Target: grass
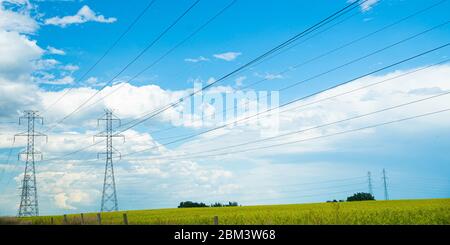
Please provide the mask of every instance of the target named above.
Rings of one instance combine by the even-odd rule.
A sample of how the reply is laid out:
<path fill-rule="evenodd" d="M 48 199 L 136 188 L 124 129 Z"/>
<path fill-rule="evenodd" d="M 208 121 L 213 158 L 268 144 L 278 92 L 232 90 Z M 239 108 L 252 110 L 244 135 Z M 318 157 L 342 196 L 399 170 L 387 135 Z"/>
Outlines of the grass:
<path fill-rule="evenodd" d="M 123 224 L 123 213 L 127 213 L 129 224 L 213 224 L 213 216 L 219 216 L 219 224 L 233 225 L 238 224 L 278 224 L 282 225 L 293 224 L 312 224 L 316 225 L 327 224 L 349 224 L 354 225 L 377 224 L 396 224 L 400 225 L 409 224 L 450 224 L 450 199 L 424 199 L 420 200 L 369 201 L 361 202 L 327 203 L 278 205 L 232 207 L 208 208 L 194 208 L 145 210 L 102 213 L 102 224 Z M 42 216 L 31 218 L 23 218 L 35 224 L 51 224 L 52 217 L 55 224 L 64 224 L 63 216 Z M 85 224 L 97 224 L 96 213 L 84 214 Z M 81 224 L 80 215 L 67 215 L 68 224 Z"/>
<path fill-rule="evenodd" d="M 21 219 L 14 217 L 0 217 L 0 225 L 27 225 L 33 223 L 29 220 Z"/>

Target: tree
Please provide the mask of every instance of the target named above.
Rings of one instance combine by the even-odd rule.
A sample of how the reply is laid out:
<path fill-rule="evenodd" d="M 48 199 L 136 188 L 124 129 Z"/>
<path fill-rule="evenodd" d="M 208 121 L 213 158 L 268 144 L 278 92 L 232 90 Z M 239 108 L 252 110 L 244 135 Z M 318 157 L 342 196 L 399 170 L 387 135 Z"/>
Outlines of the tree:
<path fill-rule="evenodd" d="M 229 207 L 234 206 L 238 206 L 238 202 L 229 202 L 228 206 L 231 206 Z"/>
<path fill-rule="evenodd" d="M 209 205 L 207 205 L 204 203 L 200 202 L 200 203 L 190 201 L 186 201 L 184 202 L 180 202 L 178 208 L 182 208 L 199 207 L 226 207 L 237 206 L 239 205 L 238 202 L 228 202 L 228 204 L 223 204 L 219 202 Z"/>
<path fill-rule="evenodd" d="M 375 200 L 374 196 L 372 194 L 368 193 L 360 192 L 362 193 L 356 193 L 353 195 L 349 197 L 347 197 L 347 201 L 362 201 Z"/>
<path fill-rule="evenodd" d="M 180 206 L 179 204 L 178 208 L 182 208 L 199 207 L 207 207 L 207 205 L 203 203 L 200 202 L 200 203 L 190 201 L 186 201 L 184 202 L 180 202 Z"/>

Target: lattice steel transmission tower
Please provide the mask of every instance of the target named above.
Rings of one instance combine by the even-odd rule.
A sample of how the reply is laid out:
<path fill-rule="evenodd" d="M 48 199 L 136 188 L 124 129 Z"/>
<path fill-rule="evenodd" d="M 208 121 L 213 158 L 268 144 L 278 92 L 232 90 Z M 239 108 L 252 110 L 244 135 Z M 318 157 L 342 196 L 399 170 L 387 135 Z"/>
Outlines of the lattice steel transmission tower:
<path fill-rule="evenodd" d="M 94 136 L 94 142 L 96 137 L 104 137 L 106 142 L 106 151 L 102 153 L 98 153 L 97 157 L 99 158 L 100 155 L 105 155 L 106 164 L 105 165 L 104 179 L 102 195 L 101 206 L 101 212 L 118 211 L 118 203 L 117 199 L 115 179 L 114 174 L 113 159 L 113 155 L 118 154 L 120 159 L 120 152 L 116 150 L 113 146 L 113 137 L 120 137 L 124 138 L 124 136 L 115 133 L 113 127 L 114 122 L 118 122 L 120 127 L 120 119 L 113 115 L 112 110 L 106 109 L 104 114 L 102 118 L 98 119 L 98 126 L 101 120 L 105 122 L 105 131 L 102 132 Z"/>
<path fill-rule="evenodd" d="M 18 154 L 19 160 L 24 159 L 25 163 L 25 167 L 22 184 L 21 191 L 21 197 L 20 204 L 18 212 L 19 217 L 35 216 L 39 216 L 38 200 L 36 180 L 35 163 L 37 154 L 38 156 L 39 154 L 42 160 L 42 153 L 35 150 L 35 137 L 46 137 L 47 141 L 47 136 L 41 133 L 35 131 L 35 125 L 36 121 L 40 121 L 43 125 L 43 118 L 39 116 L 37 111 L 28 110 L 24 112 L 23 116 L 19 117 L 19 125 L 21 125 L 23 120 L 27 119 L 27 131 L 25 132 L 14 135 L 14 142 L 16 137 L 27 137 L 27 144 L 26 149 Z"/>
<path fill-rule="evenodd" d="M 374 195 L 373 192 L 373 187 L 372 183 L 371 172 L 369 171 L 367 175 L 368 179 L 368 188 L 369 192 L 372 196 Z"/>
<path fill-rule="evenodd" d="M 386 172 L 384 168 L 383 167 L 382 175 L 384 176 L 382 176 L 384 188 L 384 194 L 385 200 L 389 200 L 388 190 L 387 185 L 387 181 Z"/>

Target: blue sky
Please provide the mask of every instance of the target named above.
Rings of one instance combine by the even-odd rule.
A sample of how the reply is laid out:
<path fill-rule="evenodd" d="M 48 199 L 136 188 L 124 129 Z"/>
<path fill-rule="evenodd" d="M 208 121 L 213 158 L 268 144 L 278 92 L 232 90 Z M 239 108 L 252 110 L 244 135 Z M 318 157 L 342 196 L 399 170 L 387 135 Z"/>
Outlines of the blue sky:
<path fill-rule="evenodd" d="M 92 135 L 99 131 L 95 122 L 105 107 L 114 108 L 117 116 L 128 122 L 169 103 L 192 91 L 194 84 L 206 84 L 232 71 L 348 4 L 347 0 L 293 1 L 263 1 L 239 0 L 201 31 L 153 67 L 131 82 L 130 78 L 160 57 L 232 1 L 201 1 L 172 29 L 92 101 L 121 87 L 100 102 L 75 114 L 56 127 L 48 127 L 67 115 L 114 76 L 195 1 L 157 1 L 100 63 L 82 79 L 83 75 L 133 21 L 146 5 L 147 1 L 63 1 L 0 0 L 0 173 L 0 214 L 16 214 L 23 162 L 17 162 L 16 154 L 24 147 L 24 140 L 17 141 L 7 162 L 13 134 L 26 129 L 8 122 L 16 121 L 24 109 L 44 110 L 45 124 L 39 130 L 48 131 L 49 143 L 39 142 L 38 146 L 47 159 L 58 157 L 92 143 Z M 383 199 L 381 172 L 385 167 L 389 177 L 389 196 L 394 199 L 411 198 L 442 198 L 450 195 L 450 159 L 448 155 L 450 112 L 347 134 L 262 150 L 214 157 L 170 159 L 178 154 L 184 155 L 237 144 L 266 137 L 260 133 L 275 122 L 269 120 L 224 129 L 168 146 L 161 145 L 171 141 L 164 138 L 201 132 L 219 125 L 211 122 L 198 126 L 187 120 L 175 123 L 176 110 L 170 110 L 124 133 L 127 139 L 125 143 L 118 141 L 116 146 L 124 155 L 160 144 L 161 148 L 116 161 L 117 189 L 120 209 L 138 209 L 172 207 L 185 200 L 216 202 L 237 201 L 243 205 L 277 203 L 320 202 L 330 199 L 342 199 L 356 191 L 367 191 L 367 172 L 372 171 L 376 199 Z M 314 33 L 298 41 L 295 46 L 264 62 L 213 86 L 205 95 L 213 97 L 224 92 L 235 93 L 247 85 L 264 78 L 263 82 L 244 91 L 279 91 L 279 104 L 310 94 L 447 43 L 450 37 L 449 20 L 450 1 L 435 1 L 368 0 L 364 6 L 356 9 L 334 22 L 339 23 L 320 33 Z M 286 133 L 339 120 L 449 91 L 450 66 L 444 63 L 413 74 L 298 110 L 279 113 L 279 133 Z M 96 211 L 100 204 L 103 161 L 94 159 L 103 146 L 99 145 L 63 160 L 44 161 L 37 164 L 40 209 L 42 214 Z M 278 140 L 274 143 L 324 135 L 448 108 L 449 96 L 440 97 L 345 123 Z M 373 75 L 292 105 L 300 105 L 447 60 L 450 51 L 447 47 Z M 281 75 L 281 71 L 339 47 L 437 3 L 440 4 L 342 49 Z M 324 72 L 434 27 L 436 28 L 393 47 L 287 90 L 281 88 Z M 45 110 L 70 88 L 70 92 L 59 103 Z M 177 126 L 161 133 L 154 131 Z M 214 108 L 215 103 L 207 103 L 208 108 Z"/>

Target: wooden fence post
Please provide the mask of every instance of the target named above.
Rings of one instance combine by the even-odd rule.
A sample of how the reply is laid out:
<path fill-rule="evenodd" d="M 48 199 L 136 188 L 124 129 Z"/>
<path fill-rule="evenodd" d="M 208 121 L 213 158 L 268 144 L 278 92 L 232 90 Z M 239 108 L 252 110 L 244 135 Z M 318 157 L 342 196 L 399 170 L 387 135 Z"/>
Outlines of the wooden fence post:
<path fill-rule="evenodd" d="M 127 213 L 123 213 L 123 221 L 125 225 L 128 225 L 128 222 Z"/>
<path fill-rule="evenodd" d="M 68 221 L 66 213 L 65 215 L 64 213 L 63 218 L 64 224 L 68 224 Z"/>
<path fill-rule="evenodd" d="M 81 225 L 84 225 L 84 214 L 82 213 L 80 214 L 81 218 Z"/>
<path fill-rule="evenodd" d="M 214 225 L 218 225 L 219 224 L 218 217 L 219 216 L 214 216 Z"/>
<path fill-rule="evenodd" d="M 51 217 L 51 225 L 54 225 L 54 219 L 55 218 Z"/>
<path fill-rule="evenodd" d="M 101 213 L 97 213 L 97 220 L 99 225 L 101 225 Z"/>

